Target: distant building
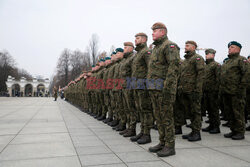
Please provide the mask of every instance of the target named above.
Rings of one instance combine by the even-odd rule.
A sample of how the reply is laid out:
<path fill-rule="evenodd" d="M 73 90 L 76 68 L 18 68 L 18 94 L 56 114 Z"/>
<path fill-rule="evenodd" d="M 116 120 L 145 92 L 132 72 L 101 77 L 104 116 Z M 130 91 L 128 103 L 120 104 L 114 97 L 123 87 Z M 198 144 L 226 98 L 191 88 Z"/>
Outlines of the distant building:
<path fill-rule="evenodd" d="M 8 76 L 6 83 L 9 95 L 9 96 L 14 97 L 16 96 L 21 97 L 26 97 L 30 96 L 33 97 L 37 97 L 41 96 L 44 97 L 49 95 L 49 86 L 50 82 L 48 78 L 47 78 L 43 80 L 34 78 L 31 80 L 27 80 L 27 79 L 23 77 L 19 80 L 17 80 L 13 77 L 12 76 Z"/>

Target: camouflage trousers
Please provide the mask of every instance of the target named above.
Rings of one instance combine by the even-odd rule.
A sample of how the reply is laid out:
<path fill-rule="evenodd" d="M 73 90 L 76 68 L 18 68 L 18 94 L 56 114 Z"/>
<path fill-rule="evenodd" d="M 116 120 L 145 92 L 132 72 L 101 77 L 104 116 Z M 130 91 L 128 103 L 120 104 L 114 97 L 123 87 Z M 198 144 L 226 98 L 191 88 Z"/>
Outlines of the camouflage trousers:
<path fill-rule="evenodd" d="M 104 112 L 103 116 L 107 116 L 106 115 L 108 112 L 108 117 L 111 118 L 113 117 L 113 113 L 112 115 L 110 115 L 110 111 L 112 114 L 111 110 L 112 112 L 111 108 L 110 99 L 109 90 L 105 90 L 104 95 L 104 101 L 106 112 L 107 113 Z"/>
<path fill-rule="evenodd" d="M 181 101 L 182 100 L 180 95 L 177 95 L 176 98 L 176 100 L 174 104 L 174 124 L 176 127 L 180 127 L 186 124 L 186 120 L 187 116 L 185 114 L 184 110 L 182 106 Z"/>
<path fill-rule="evenodd" d="M 230 128 L 232 132 L 241 133 L 239 134 L 244 134 L 245 132 L 245 118 L 244 114 L 245 102 L 245 96 L 243 95 L 236 95 L 224 94 L 223 97 L 224 106 L 226 111 L 228 111 L 228 120 L 230 124 Z"/>
<path fill-rule="evenodd" d="M 112 119 L 118 120 L 117 115 L 114 115 L 114 113 L 116 105 L 114 95 L 112 91 L 113 90 L 109 90 L 110 104 L 110 110 L 108 112 L 108 117 L 110 118 L 114 118 Z"/>
<path fill-rule="evenodd" d="M 181 107 L 183 107 L 185 115 L 189 115 L 190 116 L 191 126 L 192 131 L 197 132 L 199 132 L 201 129 L 201 97 L 195 97 L 193 93 L 182 93 L 181 98 Z"/>
<path fill-rule="evenodd" d="M 139 113 L 141 124 L 140 129 L 141 127 L 141 133 L 148 135 L 150 134 L 150 131 L 153 126 L 154 121 L 152 105 L 151 100 L 150 98 L 147 90 L 134 90 L 134 97 L 136 109 Z"/>
<path fill-rule="evenodd" d="M 134 101 L 133 92 L 132 90 L 124 89 L 122 90 L 123 100 L 124 112 L 125 112 L 127 119 L 127 123 L 128 127 L 126 128 L 131 129 L 135 130 L 136 128 L 136 121 L 137 123 L 136 112 L 135 103 Z"/>
<path fill-rule="evenodd" d="M 206 106 L 206 110 L 208 111 L 208 115 L 210 123 L 210 126 L 215 127 L 219 127 L 220 125 L 219 106 L 218 108 L 218 93 L 216 92 L 204 92 L 203 97 L 204 95 L 204 99 Z"/>
<path fill-rule="evenodd" d="M 250 90 L 247 90 L 246 99 L 245 112 L 245 121 L 247 124 L 247 120 L 249 113 L 250 115 Z"/>
<path fill-rule="evenodd" d="M 101 114 L 101 107 L 102 109 L 101 102 L 99 96 L 99 92 L 95 92 L 95 105 L 96 105 L 94 114 L 97 115 Z"/>
<path fill-rule="evenodd" d="M 116 91 L 114 91 L 114 96 L 116 104 L 116 106 L 114 112 L 115 110 L 114 114 L 116 114 L 118 118 L 119 119 L 121 124 L 126 125 L 127 119 L 126 115 L 124 111 L 123 99 L 121 98 L 123 98 L 122 91 L 120 90 Z"/>
<path fill-rule="evenodd" d="M 154 90 L 150 90 L 149 93 L 151 100 L 153 108 L 154 114 L 156 121 L 158 129 L 160 143 L 163 144 L 168 147 L 174 148 L 175 146 L 174 118 L 173 111 L 173 102 L 167 102 L 167 101 L 163 99 L 163 96 L 162 91 Z"/>

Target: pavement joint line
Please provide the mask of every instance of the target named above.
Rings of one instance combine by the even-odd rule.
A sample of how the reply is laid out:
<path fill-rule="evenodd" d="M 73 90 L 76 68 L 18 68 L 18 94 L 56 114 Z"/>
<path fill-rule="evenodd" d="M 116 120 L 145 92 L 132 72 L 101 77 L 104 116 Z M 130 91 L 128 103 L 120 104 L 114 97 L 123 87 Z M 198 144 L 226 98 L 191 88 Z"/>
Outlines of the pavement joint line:
<path fill-rule="evenodd" d="M 64 121 L 64 123 L 68 132 L 69 138 L 70 136 L 71 143 L 73 146 L 75 150 L 75 152 L 77 156 L 79 162 L 81 166 L 83 166 L 82 161 L 81 163 L 80 157 L 77 151 L 73 141 L 69 130 L 65 120 L 64 117 L 63 112 L 62 114 L 63 110 L 61 110 L 60 113 Z M 57 106 L 61 109 L 62 109 L 60 104 L 57 103 Z"/>
<path fill-rule="evenodd" d="M 16 161 L 20 161 L 35 160 L 50 159 L 60 158 L 67 157 L 75 157 L 78 155 L 70 155 L 68 156 L 56 156 L 50 157 L 52 156 L 48 157 L 38 157 L 30 158 L 24 159 L 26 158 L 22 159 L 18 159 L 6 160 L 2 160 L 0 161 L 7 162 Z"/>
<path fill-rule="evenodd" d="M 43 107 L 42 106 L 36 109 L 38 110 L 34 113 L 36 114 L 33 114 L 33 115 L 25 124 L 18 132 L 19 133 L 15 134 L 15 135 L 8 143 L 7 145 L 6 143 L 6 146 L 1 150 L 0 154 L 6 149 L 8 145 L 10 145 L 10 144 L 16 137 L 25 127 L 26 125 L 27 127 L 27 125 L 39 112 Z"/>
<path fill-rule="evenodd" d="M 107 146 L 115 156 L 119 159 L 120 159 L 121 163 L 122 161 L 124 165 L 125 163 L 126 167 L 127 165 L 114 151 L 113 153 L 113 149 L 112 151 L 111 149 L 98 135 L 90 128 L 83 122 L 82 123 L 82 119 L 81 121 L 78 117 L 76 117 L 75 113 L 71 111 L 68 109 L 68 111 L 73 113 L 74 116 L 80 120 L 83 125 L 84 125 L 91 131 L 95 134 L 95 137 L 96 135 L 98 139 L 101 140 L 102 143 Z M 78 108 L 78 113 L 80 111 Z"/>

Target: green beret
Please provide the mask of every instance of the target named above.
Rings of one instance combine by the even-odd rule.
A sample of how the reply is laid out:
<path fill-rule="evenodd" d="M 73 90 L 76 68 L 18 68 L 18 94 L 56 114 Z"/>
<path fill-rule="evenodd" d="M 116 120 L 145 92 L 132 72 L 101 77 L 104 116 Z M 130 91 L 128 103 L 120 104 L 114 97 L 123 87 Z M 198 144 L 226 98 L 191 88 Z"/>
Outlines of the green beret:
<path fill-rule="evenodd" d="M 206 55 L 210 53 L 213 54 L 217 53 L 216 52 L 214 49 L 210 48 L 211 49 L 206 49 L 205 52 Z"/>
<path fill-rule="evenodd" d="M 248 60 L 250 58 L 250 54 L 247 58 Z"/>
<path fill-rule="evenodd" d="M 92 67 L 95 67 L 95 65 L 92 65 Z"/>
<path fill-rule="evenodd" d="M 125 51 L 121 48 L 117 48 L 116 50 L 116 54 L 118 52 L 121 52 Z"/>
<path fill-rule="evenodd" d="M 105 60 L 111 60 L 111 58 L 109 57 L 105 57 Z"/>
<path fill-rule="evenodd" d="M 236 41 L 232 41 L 228 43 L 228 49 L 231 45 L 235 45 L 238 46 L 241 50 L 242 46 L 242 45 Z"/>
<path fill-rule="evenodd" d="M 103 58 L 102 58 L 98 61 L 103 62 L 106 60 Z"/>

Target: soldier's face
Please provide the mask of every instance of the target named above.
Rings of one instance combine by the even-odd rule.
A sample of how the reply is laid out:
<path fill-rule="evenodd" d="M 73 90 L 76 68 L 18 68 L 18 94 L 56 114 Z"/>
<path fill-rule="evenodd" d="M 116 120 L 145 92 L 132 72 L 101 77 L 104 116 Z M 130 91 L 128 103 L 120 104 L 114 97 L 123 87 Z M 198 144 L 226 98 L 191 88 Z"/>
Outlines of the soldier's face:
<path fill-rule="evenodd" d="M 116 56 L 117 54 L 117 58 L 123 58 L 123 52 L 117 52 Z"/>
<path fill-rule="evenodd" d="M 214 59 L 215 55 L 210 53 L 209 52 L 206 56 L 206 59 Z"/>
<path fill-rule="evenodd" d="M 240 48 L 239 47 L 235 45 L 231 45 L 228 49 L 229 56 L 231 54 L 241 53 L 240 52 Z"/>
<path fill-rule="evenodd" d="M 185 44 L 185 53 L 192 51 L 196 50 L 195 49 L 195 46 L 191 44 Z"/>
<path fill-rule="evenodd" d="M 250 63 L 250 58 L 248 58 L 248 62 Z"/>
<path fill-rule="evenodd" d="M 93 74 L 90 72 L 88 72 L 88 76 L 91 76 Z"/>
<path fill-rule="evenodd" d="M 162 29 L 154 29 L 152 34 L 153 40 L 156 40 L 164 36 L 165 34 L 164 30 Z"/>
<path fill-rule="evenodd" d="M 124 53 L 128 53 L 133 51 L 133 47 L 129 46 L 124 46 Z"/>
<path fill-rule="evenodd" d="M 106 60 L 105 63 L 105 65 L 109 65 L 111 62 L 111 60 Z"/>

